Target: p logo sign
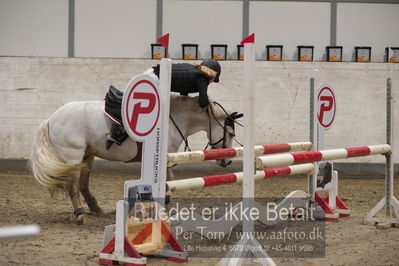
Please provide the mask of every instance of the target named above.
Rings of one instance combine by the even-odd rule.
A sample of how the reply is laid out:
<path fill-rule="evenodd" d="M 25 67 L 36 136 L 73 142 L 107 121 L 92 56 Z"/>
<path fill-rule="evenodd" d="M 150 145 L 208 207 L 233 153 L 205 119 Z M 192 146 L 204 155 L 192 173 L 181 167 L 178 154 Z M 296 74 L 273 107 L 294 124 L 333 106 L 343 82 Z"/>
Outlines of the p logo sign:
<path fill-rule="evenodd" d="M 335 96 L 331 88 L 332 87 L 327 85 L 323 85 L 319 91 L 317 98 L 317 118 L 319 123 L 322 127 L 326 129 L 330 128 L 333 123 L 335 117 L 336 109 L 336 101 Z"/>
<path fill-rule="evenodd" d="M 131 81 L 125 93 L 122 105 L 122 116 L 124 125 L 129 135 L 135 140 L 142 141 L 146 136 L 151 134 L 155 127 L 157 126 L 160 114 L 160 99 L 157 87 L 157 81 L 150 76 L 146 75 L 140 75 Z"/>

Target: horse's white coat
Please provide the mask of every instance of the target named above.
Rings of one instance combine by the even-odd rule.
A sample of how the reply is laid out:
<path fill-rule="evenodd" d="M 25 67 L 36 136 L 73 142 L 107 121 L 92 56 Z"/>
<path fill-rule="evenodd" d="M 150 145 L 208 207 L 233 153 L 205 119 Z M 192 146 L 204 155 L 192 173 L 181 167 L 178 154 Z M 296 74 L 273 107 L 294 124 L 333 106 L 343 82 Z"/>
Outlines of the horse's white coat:
<path fill-rule="evenodd" d="M 106 150 L 106 135 L 110 132 L 112 121 L 103 113 L 104 101 L 85 101 L 83 102 L 74 102 L 66 104 L 57 110 L 47 121 L 43 122 L 35 138 L 30 164 L 35 177 L 40 184 L 50 189 L 61 186 L 67 188 L 76 212 L 82 209 L 79 192 L 81 192 L 89 206 L 91 211 L 101 213 L 101 209 L 89 190 L 89 180 L 90 170 L 94 157 L 115 161 L 131 161 L 138 153 L 138 145 L 133 139 L 128 138 L 121 145 L 113 144 L 110 149 Z M 229 125 L 226 129 L 230 134 L 225 134 L 223 126 L 224 120 L 228 115 L 219 107 L 211 101 L 208 109 L 201 109 L 197 102 L 197 97 L 190 97 L 171 94 L 170 113 L 183 135 L 187 137 L 201 131 L 206 131 L 209 143 L 216 143 L 213 148 L 223 148 L 223 141 L 218 141 L 226 135 L 225 147 L 231 147 L 233 130 Z M 183 141 L 182 137 L 173 123 L 169 123 L 169 139 L 168 152 L 177 152 Z M 225 159 L 217 162 L 223 166 L 230 160 Z"/>
<path fill-rule="evenodd" d="M 107 116 L 103 114 L 104 102 L 99 102 L 87 101 L 85 102 L 74 102 L 66 104 L 59 109 L 50 117 L 49 124 L 49 131 L 51 143 L 62 158 L 69 164 L 73 164 L 82 162 L 84 156 L 89 155 L 112 161 L 128 161 L 134 158 L 137 154 L 137 145 L 135 141 L 129 138 L 120 145 L 113 144 L 109 150 L 106 150 L 105 143 L 105 136 L 110 133 L 111 121 Z M 206 109 L 199 108 L 195 98 L 173 95 L 171 99 L 171 107 L 170 114 L 176 122 L 185 137 L 189 136 L 204 130 L 209 133 L 209 118 Z M 183 141 L 183 140 L 173 123 L 170 123 L 169 130 L 170 137 L 168 149 L 169 152 L 177 152 Z M 223 135 L 223 129 L 211 118 L 212 134 L 210 142 L 217 142 Z M 217 108 L 215 108 L 215 115 L 222 120 L 227 116 Z M 231 148 L 231 139 L 227 145 Z"/>

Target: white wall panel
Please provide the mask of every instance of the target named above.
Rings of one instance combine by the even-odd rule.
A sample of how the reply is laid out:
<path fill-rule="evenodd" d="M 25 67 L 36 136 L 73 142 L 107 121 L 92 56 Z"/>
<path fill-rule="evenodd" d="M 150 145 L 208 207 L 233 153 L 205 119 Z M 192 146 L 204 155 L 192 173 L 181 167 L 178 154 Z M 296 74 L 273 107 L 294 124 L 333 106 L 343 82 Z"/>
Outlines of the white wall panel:
<path fill-rule="evenodd" d="M 75 0 L 75 57 L 115 57 L 150 58 L 151 54 L 150 44 L 156 42 L 157 0 Z M 293 2 L 277 1 L 250 1 L 249 33 L 256 32 L 256 52 L 258 60 L 266 60 L 266 44 L 280 44 L 284 46 L 283 60 L 297 60 L 297 45 L 315 45 L 314 61 L 325 60 L 325 47 L 330 44 L 330 2 Z M 171 33 L 169 56 L 178 59 L 182 58 L 181 43 L 199 43 L 199 59 L 211 57 L 211 44 L 228 44 L 228 59 L 237 59 L 237 44 L 242 40 L 243 12 L 243 1 L 201 0 L 163 0 L 163 33 Z M 0 56 L 68 56 L 68 0 L 0 0 Z M 380 62 L 384 60 L 385 46 L 398 47 L 399 4 L 349 3 L 337 2 L 337 44 L 344 47 L 343 61 L 353 61 L 354 46 L 372 46 L 372 62 Z"/>
<path fill-rule="evenodd" d="M 255 144 L 267 144 L 303 141 L 309 140 L 309 78 L 314 69 L 318 69 L 315 79 L 315 89 L 327 82 L 333 86 L 337 102 L 337 110 L 334 125 L 326 133 L 326 149 L 380 144 L 385 143 L 385 94 L 387 70 L 393 68 L 392 79 L 393 90 L 399 91 L 399 64 L 371 63 L 363 64 L 345 62 L 341 63 L 315 62 L 306 63 L 298 62 L 275 62 L 257 61 L 256 66 L 256 100 L 256 124 Z M 156 60 L 99 58 L 52 58 L 0 57 L 0 158 L 27 158 L 30 153 L 32 138 L 39 124 L 63 104 L 73 101 L 95 100 L 102 101 L 110 83 L 123 90 L 132 77 L 160 61 Z M 211 84 L 208 91 L 211 98 L 219 102 L 230 111 L 243 111 L 245 95 L 242 88 L 243 62 L 233 61 L 222 62 L 223 69 L 221 82 Z M 207 143 L 204 133 L 189 138 L 190 147 L 194 150 L 203 149 Z M 384 162 L 384 156 L 352 159 L 358 162 Z M 237 138 L 240 142 L 243 138 L 243 128 L 236 126 Z M 399 134 L 399 123 L 394 123 L 395 135 Z M 394 153 L 395 164 L 399 162 L 399 153 Z M 395 150 L 399 149 L 399 141 L 394 141 Z M 395 101 L 395 110 L 399 110 L 399 101 Z"/>
<path fill-rule="evenodd" d="M 355 46 L 372 46 L 372 53 L 371 60 L 374 62 L 382 62 L 384 59 L 385 47 L 399 47 L 399 4 L 382 4 L 338 3 L 337 14 L 337 44 L 344 46 L 343 56 L 343 60 L 348 61 L 353 60 L 352 58 Z"/>
<path fill-rule="evenodd" d="M 240 43 L 242 38 L 242 1 L 193 1 L 171 0 L 164 1 L 163 28 L 163 32 L 171 34 L 169 53 L 171 58 L 182 59 L 182 52 L 181 43 L 194 43 L 199 44 L 199 58 L 211 58 L 211 44 L 228 44 L 228 59 L 237 59 L 237 50 L 236 45 Z"/>
<path fill-rule="evenodd" d="M 147 58 L 151 58 L 151 49 L 150 44 L 154 42 L 156 38 L 156 0 L 76 0 L 75 31 L 75 56 L 92 57 L 120 57 Z"/>
<path fill-rule="evenodd" d="M 330 41 L 330 3 L 318 3 L 310 2 L 306 3 L 296 2 L 269 2 L 255 1 L 250 3 L 250 18 L 249 29 L 250 33 L 255 32 L 256 38 L 256 49 L 257 59 L 262 60 L 266 60 L 266 45 L 283 45 L 283 60 L 297 60 L 297 45 L 314 45 L 314 61 L 320 61 L 325 51 L 325 47 L 329 45 Z"/>
<path fill-rule="evenodd" d="M 52 0 L 0 0 L 0 55 L 5 56 L 68 56 L 68 0 L 60 0 L 56 1 Z"/>

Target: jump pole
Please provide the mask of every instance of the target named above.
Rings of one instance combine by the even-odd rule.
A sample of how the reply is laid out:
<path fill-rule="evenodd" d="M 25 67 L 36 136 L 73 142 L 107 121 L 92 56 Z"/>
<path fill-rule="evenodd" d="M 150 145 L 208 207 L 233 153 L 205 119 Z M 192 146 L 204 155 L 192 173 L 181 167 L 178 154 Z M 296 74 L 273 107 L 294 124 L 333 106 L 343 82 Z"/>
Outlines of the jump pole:
<path fill-rule="evenodd" d="M 332 180 L 324 188 L 329 190 L 329 198 L 325 199 L 324 200 L 318 192 L 316 185 L 312 183 L 315 177 L 315 173 L 318 169 L 318 164 L 315 162 L 324 161 L 329 161 L 339 159 L 349 158 L 381 154 L 390 156 L 391 146 L 387 144 L 383 144 L 381 145 L 377 145 L 360 147 L 336 149 L 320 151 L 305 152 L 284 154 L 264 156 L 257 158 L 257 168 L 279 167 L 313 162 L 315 163 L 313 173 L 312 172 L 308 174 L 309 180 L 309 187 L 314 188 L 310 194 L 310 205 L 314 205 L 315 201 L 318 203 L 323 211 L 323 219 L 327 221 L 338 219 L 340 215 L 345 216 L 349 215 L 349 211 L 346 205 L 337 195 L 337 171 L 332 171 Z M 331 203 L 331 197 L 333 197 L 335 208 Z"/>
<path fill-rule="evenodd" d="M 255 111 L 255 50 L 254 41 L 251 43 L 244 43 L 244 79 L 243 83 L 244 87 L 244 94 L 246 99 L 244 102 L 244 120 L 245 124 L 244 131 L 243 171 L 243 207 L 249 209 L 256 205 L 254 199 L 255 193 L 254 184 L 255 180 L 254 177 L 255 169 L 254 160 L 255 156 L 253 147 L 254 146 Z M 275 265 L 274 261 L 270 258 L 259 242 L 256 240 L 245 237 L 234 245 L 238 248 L 228 253 L 220 263 L 222 265 L 242 265 L 245 260 L 251 257 L 251 253 L 258 258 L 260 264 L 265 265 Z M 254 221 L 245 218 L 242 222 L 242 230 L 246 236 L 254 232 Z M 242 249 L 239 247 L 245 247 Z"/>
<path fill-rule="evenodd" d="M 372 210 L 371 209 L 364 219 L 365 222 L 374 223 L 382 223 L 399 224 L 399 201 L 395 198 L 393 193 L 394 181 L 394 166 L 392 154 L 392 150 L 391 152 L 386 154 L 386 161 L 385 184 L 385 195 Z M 394 131 L 394 93 L 392 89 L 392 80 L 390 76 L 386 81 L 386 133 L 387 143 L 393 147 Z M 375 217 L 379 212 L 385 208 L 385 217 Z"/>
<path fill-rule="evenodd" d="M 14 239 L 17 238 L 35 237 L 40 235 L 41 230 L 39 226 L 35 224 L 30 224 L 32 225 L 24 225 L 12 226 L 0 227 L 0 240 Z"/>
<path fill-rule="evenodd" d="M 170 181 L 166 182 L 167 192 L 172 192 L 196 189 L 201 189 L 209 187 L 231 184 L 236 183 L 242 183 L 244 176 L 242 171 L 237 173 L 225 174 L 212 176 L 198 177 L 179 180 Z M 289 176 L 308 173 L 314 170 L 314 165 L 310 163 L 306 164 L 289 166 L 273 168 L 256 171 L 254 178 L 255 181 L 258 181 L 279 176 Z"/>
<path fill-rule="evenodd" d="M 193 162 L 199 162 L 203 161 L 223 159 L 230 158 L 243 158 L 243 147 L 238 147 L 236 148 L 216 149 L 200 151 L 182 152 L 172 153 L 168 153 L 167 157 L 168 159 L 168 164 L 177 164 Z M 260 145 L 254 146 L 254 155 L 258 156 L 270 154 L 290 152 L 297 151 L 308 151 L 312 150 L 313 146 L 312 142 L 297 142 L 293 143 L 274 144 L 268 145 Z"/>
<path fill-rule="evenodd" d="M 388 155 L 391 151 L 391 146 L 387 144 L 381 144 L 379 145 L 366 146 L 358 147 L 346 148 L 317 151 L 305 152 L 282 154 L 257 157 L 256 164 L 258 169 L 261 168 L 268 168 L 286 166 L 306 163 L 341 159 L 357 157 L 375 155 Z"/>
<path fill-rule="evenodd" d="M 207 221 L 197 214 L 194 213 L 194 220 L 199 221 L 194 224 L 190 222 L 179 221 L 178 225 L 184 227 L 186 231 L 195 232 L 202 235 L 203 237 L 207 237 L 208 233 L 216 232 L 228 234 L 230 230 L 240 223 L 240 221 L 226 217 L 232 217 L 231 214 L 240 212 L 242 201 L 234 206 L 220 218 L 211 221 Z M 195 189 L 205 189 L 209 187 L 224 185 L 235 183 L 241 183 L 243 180 L 243 172 L 230 174 L 202 177 L 171 181 L 167 182 L 167 191 L 172 193 L 178 191 L 183 191 Z M 298 165 L 268 169 L 257 171 L 254 177 L 254 181 L 258 181 L 279 176 L 288 176 L 308 173 L 314 171 L 314 164 L 309 163 L 309 164 Z M 292 207 L 295 202 L 295 208 L 302 209 L 308 208 L 309 194 L 301 190 L 291 191 L 281 202 L 275 206 L 276 213 L 279 213 L 281 209 L 288 209 Z M 255 207 L 260 211 L 259 222 L 265 225 L 272 225 L 276 224 L 281 220 L 277 219 L 271 219 L 265 214 L 272 209 L 270 209 L 256 202 L 255 203 Z"/>

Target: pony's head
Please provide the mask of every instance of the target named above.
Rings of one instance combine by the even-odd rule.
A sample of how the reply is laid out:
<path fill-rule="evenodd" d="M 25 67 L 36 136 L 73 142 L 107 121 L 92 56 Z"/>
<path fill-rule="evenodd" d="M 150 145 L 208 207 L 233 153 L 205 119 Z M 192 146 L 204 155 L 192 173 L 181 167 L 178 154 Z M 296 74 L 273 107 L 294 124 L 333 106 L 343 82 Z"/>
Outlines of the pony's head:
<path fill-rule="evenodd" d="M 208 138 L 209 142 L 209 146 L 213 149 L 232 148 L 233 140 L 235 136 L 235 127 L 236 119 L 243 117 L 242 113 L 235 112 L 231 113 L 225 110 L 219 103 L 212 101 L 211 100 L 208 109 L 209 121 Z M 218 165 L 224 167 L 228 166 L 232 161 L 228 158 L 224 158 L 216 161 Z"/>
<path fill-rule="evenodd" d="M 169 150 L 173 152 L 178 150 L 182 142 L 187 141 L 187 137 L 201 131 L 207 132 L 208 144 L 212 149 L 231 148 L 232 146 L 235 135 L 235 128 L 236 120 L 244 115 L 237 112 L 232 113 L 227 111 L 220 104 L 209 99 L 209 103 L 208 108 L 202 109 L 198 103 L 198 96 L 193 97 L 187 96 L 183 96 L 175 94 L 171 94 L 171 102 L 170 109 L 172 125 L 176 132 L 172 136 L 169 142 Z M 217 160 L 217 164 L 223 167 L 225 167 L 231 163 L 231 159 L 223 159 L 221 160 Z M 188 147 L 188 143 L 186 142 L 186 147 Z"/>

